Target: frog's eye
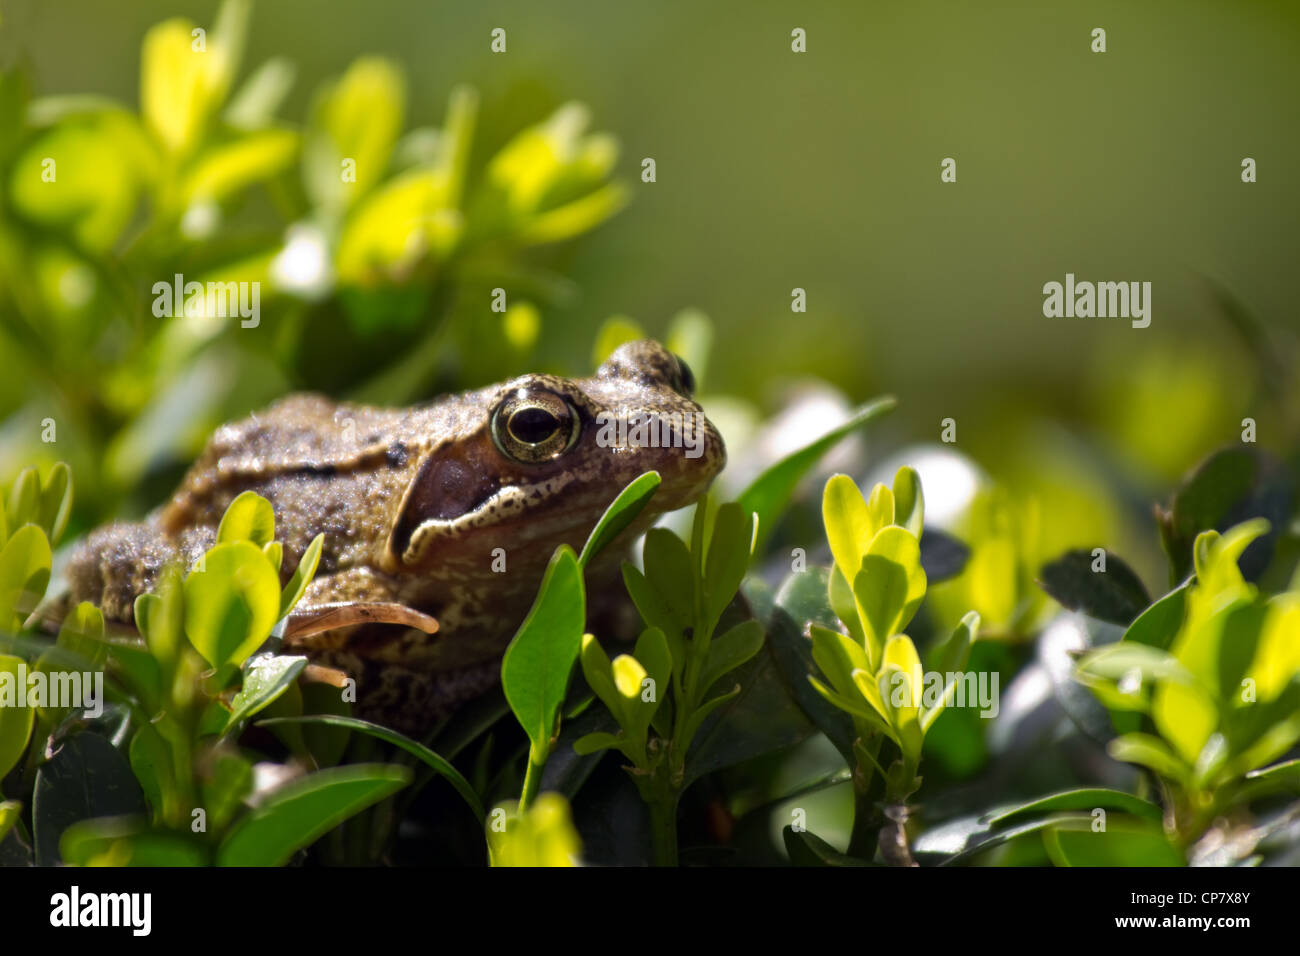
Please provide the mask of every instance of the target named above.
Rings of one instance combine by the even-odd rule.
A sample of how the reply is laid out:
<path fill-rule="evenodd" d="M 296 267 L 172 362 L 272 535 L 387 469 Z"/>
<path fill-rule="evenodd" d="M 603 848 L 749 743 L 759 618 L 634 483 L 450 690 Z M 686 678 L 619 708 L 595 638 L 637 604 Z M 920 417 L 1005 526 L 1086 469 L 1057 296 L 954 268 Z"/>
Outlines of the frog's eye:
<path fill-rule="evenodd" d="M 496 408 L 491 418 L 491 433 L 495 446 L 510 459 L 527 464 L 552 460 L 572 448 L 580 433 L 580 419 L 571 404 L 561 396 L 546 390 L 521 388 L 507 396 Z"/>
<path fill-rule="evenodd" d="M 685 360 L 679 356 L 674 355 L 679 367 L 679 377 L 680 391 L 687 397 L 693 397 L 696 386 L 696 380 L 693 372 Z"/>

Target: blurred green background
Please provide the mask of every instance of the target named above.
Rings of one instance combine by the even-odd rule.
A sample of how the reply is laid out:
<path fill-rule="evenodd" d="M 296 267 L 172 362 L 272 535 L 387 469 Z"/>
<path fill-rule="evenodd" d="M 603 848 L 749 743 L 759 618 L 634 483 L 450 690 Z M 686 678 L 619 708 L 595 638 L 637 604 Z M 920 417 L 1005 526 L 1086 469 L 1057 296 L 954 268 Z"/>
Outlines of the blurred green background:
<path fill-rule="evenodd" d="M 706 393 L 737 396 L 771 413 L 783 382 L 815 375 L 857 401 L 888 390 L 902 399 L 888 429 L 892 443 L 937 441 L 942 417 L 958 419 L 959 446 L 1003 482 L 1042 493 L 1055 544 L 1123 538 L 1154 553 L 1150 525 L 1118 530 L 1209 449 L 1238 440 L 1242 415 L 1257 416 L 1261 447 L 1287 450 L 1296 433 L 1293 365 L 1285 366 L 1281 391 L 1266 389 L 1258 355 L 1289 355 L 1297 325 L 1293 279 L 1300 206 L 1300 4 L 1259 2 L 844 3 L 416 3 L 380 0 L 354 4 L 277 0 L 254 6 L 239 80 L 271 56 L 291 60 L 298 75 L 277 115 L 302 123 L 321 84 L 367 53 L 390 58 L 407 75 L 406 127 L 442 124 L 452 87 L 469 83 L 481 97 L 471 168 L 480 167 L 519 131 L 573 99 L 588 104 L 594 129 L 610 132 L 623 147 L 611 177 L 627 185 L 627 207 L 589 233 L 539 253 L 548 273 L 569 278 L 537 299 L 542 330 L 525 363 L 586 374 L 599 325 L 610 315 L 628 315 L 657 335 L 681 309 L 700 308 L 715 325 Z M 211 24 L 218 3 L 0 0 L 0 65 L 23 64 L 38 95 L 99 93 L 138 109 L 140 40 L 152 25 L 173 15 Z M 1044 319 L 1041 287 L 1070 271 L 1080 279 L 1152 282 L 1153 323 L 1141 331 L 1120 320 Z M 344 386 L 349 354 L 321 323 L 310 337 L 326 353 L 206 414 L 234 413 L 286 388 Z M 419 382 L 420 388 L 479 384 L 502 367 L 469 362 Z M 1224 315 L 1223 294 L 1240 304 L 1267 343 L 1254 354 Z M 11 418 L 3 435 L 6 474 L 22 464 Z M 253 202 L 239 211 L 251 228 L 284 221 Z M 807 290 L 808 313 L 790 313 L 791 288 Z M 957 159 L 957 183 L 940 183 L 940 161 Z M 507 29 L 507 53 L 489 51 L 492 28 Z M 1244 156 L 1258 161 L 1258 183 L 1240 182 Z M 641 158 L 657 160 L 657 183 L 640 182 Z M 791 28 L 807 30 L 807 53 L 791 53 Z M 1106 28 L 1108 52 L 1092 54 L 1090 31 Z M 10 387 L 4 412 L 16 415 L 23 396 Z M 263 303 L 264 326 L 282 321 L 275 305 Z M 166 486 L 162 481 L 132 504 L 136 511 Z"/>

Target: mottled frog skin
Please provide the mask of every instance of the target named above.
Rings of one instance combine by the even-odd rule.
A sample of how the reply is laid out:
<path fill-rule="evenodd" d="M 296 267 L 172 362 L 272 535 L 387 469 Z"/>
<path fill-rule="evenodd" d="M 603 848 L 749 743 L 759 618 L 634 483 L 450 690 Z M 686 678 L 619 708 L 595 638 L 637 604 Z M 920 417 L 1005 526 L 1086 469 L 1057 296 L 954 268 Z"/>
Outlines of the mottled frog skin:
<path fill-rule="evenodd" d="M 357 713 L 415 733 L 497 681 L 500 655 L 527 611 L 551 554 L 562 542 L 579 549 L 600 515 L 627 483 L 646 470 L 658 470 L 663 482 L 646 510 L 588 572 L 589 590 L 613 589 L 626 545 L 661 513 L 688 505 L 703 493 L 725 462 L 724 443 L 690 396 L 692 384 L 687 366 L 655 342 L 641 341 L 620 346 L 590 379 L 572 380 L 537 373 L 408 409 L 336 403 L 314 393 L 289 396 L 263 412 L 219 428 L 170 501 L 139 524 L 112 524 L 92 532 L 73 554 L 68 571 L 70 597 L 99 604 L 108 619 L 130 625 L 134 598 L 153 587 L 166 563 L 178 559 L 190 567 L 213 542 L 224 510 L 238 493 L 252 489 L 272 503 L 286 580 L 315 534 L 326 535 L 319 567 L 294 619 L 326 618 L 332 607 L 370 606 L 408 608 L 438 619 L 434 635 L 392 624 L 364 624 L 286 637 L 285 648 L 357 679 Z M 649 413 L 680 423 L 675 447 L 648 447 L 645 442 L 610 444 L 603 423 Z"/>

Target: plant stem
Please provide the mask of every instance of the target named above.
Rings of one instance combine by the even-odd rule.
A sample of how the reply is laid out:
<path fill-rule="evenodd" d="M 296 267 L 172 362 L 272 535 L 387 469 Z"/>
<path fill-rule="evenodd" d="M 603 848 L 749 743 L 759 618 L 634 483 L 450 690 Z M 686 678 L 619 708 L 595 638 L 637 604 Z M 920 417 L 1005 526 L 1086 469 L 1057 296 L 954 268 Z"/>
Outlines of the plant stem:
<path fill-rule="evenodd" d="M 889 866 L 914 867 L 918 865 L 912 857 L 906 831 L 906 826 L 910 811 L 905 803 L 891 803 L 885 809 L 886 822 L 880 831 L 880 848 L 882 857 Z"/>
<path fill-rule="evenodd" d="M 868 860 L 873 858 L 878 844 L 880 828 L 883 822 L 875 805 L 883 782 L 877 771 L 876 763 L 883 740 L 877 733 L 861 735 L 855 743 L 858 759 L 853 771 L 854 807 L 853 825 L 847 850 L 848 855 Z"/>
<path fill-rule="evenodd" d="M 538 752 L 535 747 L 530 746 L 528 764 L 518 807 L 518 813 L 522 815 L 535 798 L 540 787 L 541 777 L 548 754 L 544 752 Z"/>
<path fill-rule="evenodd" d="M 855 783 L 853 824 L 847 851 L 848 856 L 869 860 L 873 858 L 877 846 L 878 832 L 881 822 L 876 813 L 874 801 L 869 794 L 859 789 Z"/>
<path fill-rule="evenodd" d="M 652 862 L 654 866 L 673 867 L 678 866 L 677 823 L 677 807 L 679 794 L 675 791 L 665 790 L 647 801 L 650 815 Z"/>

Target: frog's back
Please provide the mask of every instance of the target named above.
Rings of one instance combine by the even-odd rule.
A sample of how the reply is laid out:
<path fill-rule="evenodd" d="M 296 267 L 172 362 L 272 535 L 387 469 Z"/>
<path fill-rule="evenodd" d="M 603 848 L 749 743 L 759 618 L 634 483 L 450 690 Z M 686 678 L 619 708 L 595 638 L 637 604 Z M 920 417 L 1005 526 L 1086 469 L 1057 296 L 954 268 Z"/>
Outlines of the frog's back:
<path fill-rule="evenodd" d="M 335 403 L 317 394 L 298 394 L 285 398 L 261 412 L 217 430 L 168 503 L 140 523 L 115 523 L 93 531 L 72 555 L 67 575 L 73 601 L 88 600 L 101 606 L 111 619 L 131 622 L 133 597 L 152 588 L 162 567 L 175 559 L 187 567 L 215 542 L 217 528 L 230 502 L 249 489 L 270 500 L 276 516 L 277 538 L 285 547 L 284 568 L 292 569 L 311 539 L 324 532 L 321 573 L 365 563 L 392 510 L 398 508 L 416 454 L 408 438 L 395 434 L 399 424 L 391 410 Z"/>

